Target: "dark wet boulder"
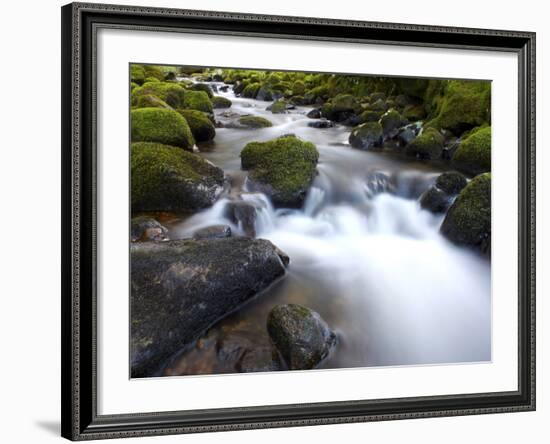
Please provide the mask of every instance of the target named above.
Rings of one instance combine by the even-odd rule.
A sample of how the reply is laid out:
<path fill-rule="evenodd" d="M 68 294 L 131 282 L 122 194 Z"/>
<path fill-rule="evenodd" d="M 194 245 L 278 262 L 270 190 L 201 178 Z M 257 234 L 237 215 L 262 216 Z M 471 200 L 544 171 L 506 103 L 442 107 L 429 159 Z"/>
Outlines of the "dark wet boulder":
<path fill-rule="evenodd" d="M 182 109 L 177 111 L 186 119 L 196 142 L 205 142 L 214 139 L 216 133 L 215 126 L 207 115 L 200 111 L 189 109 Z"/>
<path fill-rule="evenodd" d="M 229 89 L 229 85 L 223 85 L 219 87 L 219 91 L 222 92 L 227 92 Z"/>
<path fill-rule="evenodd" d="M 272 126 L 272 122 L 265 118 L 259 116 L 255 116 L 249 115 L 251 116 L 244 116 L 238 119 L 238 122 L 242 128 L 248 129 L 254 129 L 270 127 Z"/>
<path fill-rule="evenodd" d="M 214 96 L 212 87 L 210 85 L 203 83 L 195 83 L 189 87 L 189 90 L 196 91 L 202 91 L 206 93 L 210 99 Z"/>
<path fill-rule="evenodd" d="M 381 149 L 383 140 L 383 129 L 379 122 L 367 122 L 353 129 L 349 137 L 349 142 L 352 147 L 364 150 L 377 149 Z"/>
<path fill-rule="evenodd" d="M 466 177 L 460 173 L 452 171 L 443 173 L 437 178 L 435 184 L 438 188 L 451 195 L 455 195 L 459 193 L 468 183 Z"/>
<path fill-rule="evenodd" d="M 388 137 L 392 137 L 396 135 L 399 128 L 407 123 L 399 113 L 399 112 L 394 109 L 391 109 L 380 117 L 380 124 L 381 124 L 384 136 Z"/>
<path fill-rule="evenodd" d="M 483 127 L 470 133 L 458 146 L 451 160 L 452 165 L 459 170 L 472 175 L 480 174 L 491 170 L 491 127 Z"/>
<path fill-rule="evenodd" d="M 491 234 L 491 173 L 485 173 L 475 177 L 460 193 L 457 198 L 449 209 L 441 227 L 441 233 L 454 243 L 473 247 L 486 254 L 490 254 Z"/>
<path fill-rule="evenodd" d="M 152 143 L 141 142 L 131 144 L 131 202 L 133 211 L 189 211 L 204 208 L 213 204 L 223 189 L 224 183 L 224 174 L 222 170 L 197 155 L 175 147 Z"/>
<path fill-rule="evenodd" d="M 314 121 L 308 122 L 308 126 L 314 128 L 321 128 L 321 129 L 334 127 L 334 123 L 331 121 L 323 118 L 323 119 L 316 120 Z"/>
<path fill-rule="evenodd" d="M 388 106 L 387 106 L 386 102 L 381 99 L 378 99 L 367 106 L 366 110 L 373 111 L 377 111 L 382 113 L 388 110 Z"/>
<path fill-rule="evenodd" d="M 433 185 L 427 190 L 423 193 L 420 199 L 420 204 L 422 208 L 430 211 L 434 213 L 441 213 L 445 212 L 451 203 L 452 197 L 444 191 Z"/>
<path fill-rule="evenodd" d="M 332 121 L 341 122 L 349 119 L 351 115 L 357 114 L 361 109 L 359 104 L 354 96 L 349 94 L 341 94 L 336 96 L 322 106 L 321 111 L 322 116 Z"/>
<path fill-rule="evenodd" d="M 378 122 L 384 113 L 382 111 L 378 111 L 366 110 L 360 114 L 361 123 L 370 122 Z"/>
<path fill-rule="evenodd" d="M 402 146 L 406 146 L 410 144 L 416 137 L 416 134 L 413 129 L 409 128 L 402 128 L 398 133 L 396 137 L 398 141 Z"/>
<path fill-rule="evenodd" d="M 212 99 L 212 104 L 214 109 L 221 109 L 228 108 L 232 106 L 232 102 L 231 100 L 221 96 L 214 96 Z"/>
<path fill-rule="evenodd" d="M 317 119 L 321 118 L 321 110 L 318 108 L 314 108 L 307 113 L 307 117 L 313 119 Z"/>
<path fill-rule="evenodd" d="M 414 122 L 422 120 L 426 117 L 426 112 L 424 106 L 420 104 L 411 104 L 404 108 L 403 113 L 403 117 L 409 121 Z"/>
<path fill-rule="evenodd" d="M 154 218 L 146 216 L 139 216 L 131 219 L 131 242 L 146 241 L 163 241 L 168 240 L 168 230 Z"/>
<path fill-rule="evenodd" d="M 326 358 L 331 350 L 336 344 L 337 340 L 336 335 L 329 327 L 319 314 L 305 307 L 296 304 L 276 305 L 268 315 L 267 326 L 268 332 L 272 341 L 279 351 L 289 369 L 294 370 L 302 370 L 315 368 Z"/>
<path fill-rule="evenodd" d="M 305 199 L 307 192 L 317 173 L 316 168 L 319 156 L 317 149 L 311 142 L 304 141 L 294 136 L 291 135 L 265 142 L 252 142 L 247 144 L 241 153 L 241 165 L 243 169 L 249 170 L 248 183 L 251 190 L 262 192 L 270 197 L 273 203 L 278 206 L 291 207 L 301 207 Z"/>
<path fill-rule="evenodd" d="M 289 259 L 268 240 L 236 237 L 222 239 L 188 240 L 136 243 L 131 245 L 131 337 L 130 344 L 131 376 L 135 378 L 157 376 L 171 356 L 194 341 L 209 327 L 241 306 L 284 274 Z"/>
<path fill-rule="evenodd" d="M 434 128 L 425 128 L 419 136 L 406 147 L 406 154 L 412 156 L 422 159 L 426 159 L 431 160 L 440 158 L 443 150 L 444 138 L 440 132 Z"/>
<path fill-rule="evenodd" d="M 231 237 L 232 233 L 230 226 L 226 225 L 212 225 L 214 226 L 209 226 L 198 230 L 194 232 L 193 237 L 195 239 L 217 239 Z"/>
<path fill-rule="evenodd" d="M 251 237 L 255 237 L 256 235 L 255 227 L 257 211 L 256 206 L 251 202 L 241 200 L 229 202 L 225 207 L 224 216 L 237 226 L 244 232 L 245 236 Z"/>
<path fill-rule="evenodd" d="M 195 141 L 190 128 L 185 118 L 175 111 L 170 109 L 158 108 L 140 108 L 131 111 L 131 142 L 154 142 L 166 145 L 170 145 L 179 147 L 192 152 Z"/>

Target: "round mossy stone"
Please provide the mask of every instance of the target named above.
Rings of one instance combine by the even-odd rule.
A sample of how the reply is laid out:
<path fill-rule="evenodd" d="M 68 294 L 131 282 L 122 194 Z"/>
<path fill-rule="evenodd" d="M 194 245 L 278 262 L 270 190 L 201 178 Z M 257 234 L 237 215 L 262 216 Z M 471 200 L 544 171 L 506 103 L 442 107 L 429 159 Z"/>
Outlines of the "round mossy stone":
<path fill-rule="evenodd" d="M 253 129 L 270 127 L 272 126 L 272 122 L 265 118 L 258 116 L 244 116 L 239 118 L 238 122 L 242 125 L 249 128 L 253 128 Z"/>
<path fill-rule="evenodd" d="M 451 159 L 453 166 L 459 170 L 469 174 L 475 175 L 491 171 L 491 127 L 482 127 L 468 135 L 461 143 Z"/>
<path fill-rule="evenodd" d="M 131 138 L 132 142 L 153 142 L 180 147 L 190 151 L 192 151 L 195 142 L 187 121 L 179 114 L 175 111 L 170 109 L 156 108 L 139 108 L 131 111 Z"/>
<path fill-rule="evenodd" d="M 186 90 L 185 94 L 182 108 L 191 109 L 208 113 L 213 113 L 213 108 L 212 103 L 206 92 L 202 91 L 194 91 Z"/>
<path fill-rule="evenodd" d="M 221 96 L 214 96 L 212 99 L 213 108 L 216 109 L 220 109 L 227 108 L 231 107 L 232 103 L 232 101 L 231 100 Z"/>
<path fill-rule="evenodd" d="M 211 120 L 201 111 L 181 109 L 177 111 L 185 118 L 190 128 L 196 142 L 205 142 L 214 139 L 216 132 L 215 128 Z"/>
<path fill-rule="evenodd" d="M 440 158 L 443 151 L 443 145 L 444 139 L 441 133 L 436 128 L 427 128 L 422 131 L 423 132 L 407 146 L 405 151 L 407 155 L 414 156 L 418 158 L 431 160 Z"/>

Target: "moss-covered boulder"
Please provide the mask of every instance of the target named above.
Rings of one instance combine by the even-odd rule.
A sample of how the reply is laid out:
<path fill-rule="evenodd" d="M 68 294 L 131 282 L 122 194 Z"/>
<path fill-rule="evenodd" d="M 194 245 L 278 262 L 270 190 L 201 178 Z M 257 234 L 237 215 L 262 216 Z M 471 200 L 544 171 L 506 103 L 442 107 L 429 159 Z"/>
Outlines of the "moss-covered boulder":
<path fill-rule="evenodd" d="M 316 165 L 318 161 L 319 154 L 314 144 L 299 139 L 293 136 L 286 136 L 266 142 L 252 142 L 246 145 L 241 154 L 241 164 L 243 169 L 250 170 L 248 177 L 251 188 L 269 195 L 275 205 L 287 207 L 301 207 L 311 184 L 316 175 Z"/>
<path fill-rule="evenodd" d="M 214 109 L 221 109 L 228 108 L 232 106 L 232 102 L 231 100 L 221 96 L 214 96 L 211 101 Z"/>
<path fill-rule="evenodd" d="M 469 174 L 475 175 L 491 171 L 491 127 L 483 127 L 471 133 L 460 143 L 451 160 L 453 166 L 459 170 Z"/>
<path fill-rule="evenodd" d="M 270 127 L 272 126 L 272 122 L 265 118 L 258 116 L 244 116 L 240 117 L 238 121 L 240 125 L 247 128 L 254 129 Z"/>
<path fill-rule="evenodd" d="M 146 77 L 144 67 L 140 65 L 132 64 L 130 67 L 130 75 L 131 81 L 137 84 L 138 85 L 142 85 L 144 82 Z"/>
<path fill-rule="evenodd" d="M 306 92 L 306 88 L 304 82 L 300 80 L 296 80 L 292 85 L 292 91 L 294 96 L 299 95 L 299 96 L 303 96 Z"/>
<path fill-rule="evenodd" d="M 440 158 L 443 151 L 444 138 L 440 132 L 434 128 L 428 128 L 421 131 L 423 132 L 407 146 L 405 151 L 407 155 L 414 156 L 418 158 L 431 160 Z"/>
<path fill-rule="evenodd" d="M 391 109 L 384 114 L 380 119 L 380 124 L 381 124 L 384 136 L 389 136 L 393 133 L 396 133 L 398 129 L 406 123 L 406 122 L 403 118 L 399 112 L 394 109 Z"/>
<path fill-rule="evenodd" d="M 165 78 L 165 74 L 162 67 L 157 65 L 143 65 L 143 66 L 145 73 L 145 77 L 148 78 L 155 78 L 160 81 L 163 81 Z"/>
<path fill-rule="evenodd" d="M 378 122 L 384 113 L 380 111 L 376 111 L 366 110 L 360 114 L 360 118 L 362 121 L 362 123 L 369 122 Z"/>
<path fill-rule="evenodd" d="M 289 370 L 303 370 L 315 368 L 327 357 L 332 348 L 336 345 L 337 339 L 336 335 L 329 327 L 319 314 L 306 307 L 297 304 L 277 305 L 268 314 L 267 329 L 271 339 L 283 358 Z"/>
<path fill-rule="evenodd" d="M 208 113 L 213 113 L 213 108 L 212 103 L 209 98 L 207 94 L 203 91 L 186 91 L 182 108 L 191 109 Z"/>
<path fill-rule="evenodd" d="M 269 107 L 272 113 L 275 114 L 282 114 L 287 112 L 288 103 L 286 101 L 282 100 L 277 100 Z"/>
<path fill-rule="evenodd" d="M 166 102 L 159 98 L 151 94 L 144 94 L 146 95 L 141 95 L 137 98 L 137 102 L 133 108 L 159 108 L 172 109 Z"/>
<path fill-rule="evenodd" d="M 475 177 L 461 192 L 455 201 L 449 209 L 441 227 L 441 233 L 451 241 L 458 244 L 470 246 L 480 250 L 482 253 L 490 254 L 491 234 L 491 173 L 485 173 Z"/>
<path fill-rule="evenodd" d="M 181 109 L 177 111 L 186 119 L 196 142 L 205 142 L 214 139 L 216 132 L 215 127 L 210 119 L 202 111 Z"/>
<path fill-rule="evenodd" d="M 132 211 L 191 211 L 211 206 L 224 188 L 224 174 L 222 170 L 198 156 L 175 147 L 153 143 L 140 142 L 131 144 L 131 197 Z"/>
<path fill-rule="evenodd" d="M 145 83 L 156 83 L 161 82 L 160 80 L 155 77 L 148 77 L 145 79 Z"/>
<path fill-rule="evenodd" d="M 192 151 L 195 142 L 189 126 L 186 120 L 174 110 L 159 108 L 139 108 L 131 111 L 131 142 L 153 142 L 180 147 L 190 151 Z"/>
<path fill-rule="evenodd" d="M 141 87 L 135 88 L 132 92 L 132 105 L 136 105 L 138 102 L 140 97 L 146 95 L 152 95 L 159 98 L 175 109 L 183 106 L 184 98 L 186 91 L 183 87 L 178 84 L 170 82 L 162 82 L 156 81 L 154 82 L 146 82 Z"/>
<path fill-rule="evenodd" d="M 459 193 L 468 183 L 466 177 L 460 173 L 452 171 L 443 173 L 437 178 L 435 184 L 438 188 L 451 195 L 455 195 Z"/>
<path fill-rule="evenodd" d="M 446 211 L 449 206 L 451 202 L 452 197 L 442 190 L 435 186 L 432 186 L 422 194 L 420 198 L 420 206 L 424 209 L 428 210 L 434 213 L 442 213 Z"/>
<path fill-rule="evenodd" d="M 262 84 L 258 83 L 250 83 L 243 89 L 241 95 L 246 98 L 256 98 L 256 96 Z"/>
<path fill-rule="evenodd" d="M 416 104 L 412 104 L 406 106 L 403 111 L 403 117 L 411 122 L 416 122 L 422 120 L 426 117 L 426 113 L 425 109 L 423 105 Z"/>
<path fill-rule="evenodd" d="M 383 141 L 383 130 L 381 124 L 378 122 L 367 122 L 353 129 L 349 137 L 349 142 L 352 147 L 364 150 L 381 149 Z"/>
<path fill-rule="evenodd" d="M 458 135 L 467 130 L 490 122 L 491 90 L 491 83 L 488 81 L 473 81 L 453 80 L 446 83 L 442 96 L 435 96 L 436 106 L 435 116 L 429 123 L 429 125 L 439 129 L 445 128 Z"/>
<path fill-rule="evenodd" d="M 360 106 L 355 97 L 350 94 L 339 94 L 321 107 L 321 112 L 324 117 L 332 121 L 341 122 L 346 120 L 353 115 L 360 111 Z"/>
<path fill-rule="evenodd" d="M 202 91 L 206 93 L 210 99 L 214 96 L 212 88 L 208 84 L 204 83 L 193 83 L 189 88 L 190 90 L 195 91 Z"/>

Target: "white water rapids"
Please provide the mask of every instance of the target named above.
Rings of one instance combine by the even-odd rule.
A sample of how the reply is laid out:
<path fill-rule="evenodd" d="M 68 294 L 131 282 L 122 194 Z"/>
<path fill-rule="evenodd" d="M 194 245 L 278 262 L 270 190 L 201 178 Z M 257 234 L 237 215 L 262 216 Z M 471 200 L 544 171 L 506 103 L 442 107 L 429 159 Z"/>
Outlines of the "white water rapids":
<path fill-rule="evenodd" d="M 274 127 L 256 130 L 219 128 L 213 145 L 202 150 L 201 155 L 223 169 L 231 179 L 231 192 L 211 207 L 171 227 L 175 237 L 188 237 L 199 228 L 221 224 L 230 225 L 235 234 L 242 234 L 241 228 L 224 217 L 224 208 L 228 201 L 242 195 L 242 199 L 251 201 L 257 206 L 256 237 L 268 239 L 287 254 L 291 260 L 286 277 L 240 311 L 237 315 L 244 319 L 258 318 L 256 323 L 264 323 L 270 308 L 279 303 L 300 303 L 317 311 L 340 336 L 337 350 L 322 364 L 323 368 L 485 361 L 491 360 L 491 281 L 490 262 L 467 249 L 454 246 L 438 233 L 443 218 L 421 209 L 417 201 L 419 196 L 445 168 L 389 154 L 367 152 L 353 149 L 346 144 L 350 129 L 342 126 L 325 129 L 310 128 L 305 113 L 311 108 L 299 107 L 288 114 L 275 115 L 264 109 L 270 102 L 238 98 L 230 90 L 222 94 L 234 102 L 229 110 L 216 110 L 217 116 L 226 111 L 263 116 L 273 121 Z M 247 142 L 268 140 L 289 133 L 315 143 L 320 153 L 319 171 L 302 209 L 274 209 L 267 197 L 260 193 L 246 193 L 246 172 L 241 171 L 239 153 Z"/>

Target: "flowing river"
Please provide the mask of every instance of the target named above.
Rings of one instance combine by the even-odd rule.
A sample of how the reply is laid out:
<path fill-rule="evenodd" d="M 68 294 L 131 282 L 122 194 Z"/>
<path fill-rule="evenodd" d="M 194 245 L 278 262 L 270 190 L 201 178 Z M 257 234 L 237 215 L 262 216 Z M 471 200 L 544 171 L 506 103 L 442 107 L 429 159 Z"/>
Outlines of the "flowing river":
<path fill-rule="evenodd" d="M 260 349 L 270 343 L 264 323 L 271 308 L 277 304 L 292 303 L 302 304 L 318 312 L 337 333 L 339 342 L 333 353 L 321 363 L 320 368 L 335 368 L 491 361 L 491 278 L 490 261 L 465 248 L 454 246 L 438 233 L 443 217 L 419 208 L 418 198 L 447 167 L 407 158 L 394 153 L 371 152 L 352 149 L 347 142 L 351 128 L 338 125 L 332 128 L 321 129 L 308 127 L 310 107 L 298 107 L 286 114 L 273 114 L 265 109 L 270 102 L 235 97 L 230 87 L 227 92 L 216 93 L 232 100 L 232 108 L 215 110 L 218 119 L 223 120 L 232 112 L 262 116 L 273 122 L 273 127 L 261 129 L 219 128 L 212 144 L 200 147 L 202 156 L 223 169 L 230 179 L 232 189 L 211 208 L 170 224 L 171 238 L 189 237 L 199 228 L 220 224 L 230 225 L 234 233 L 242 235 L 242 229 L 224 217 L 224 207 L 230 199 L 240 196 L 257 204 L 256 234 L 260 238 L 268 239 L 291 257 L 287 275 L 239 310 L 214 326 L 195 347 L 182 353 L 167 369 L 166 375 L 231 371 L 223 366 L 213 344 L 218 338 Z M 302 209 L 274 209 L 267 197 L 259 193 L 247 193 L 246 172 L 240 169 L 240 152 L 247 142 L 271 140 L 284 134 L 293 134 L 316 145 L 320 155 L 318 174 Z"/>

